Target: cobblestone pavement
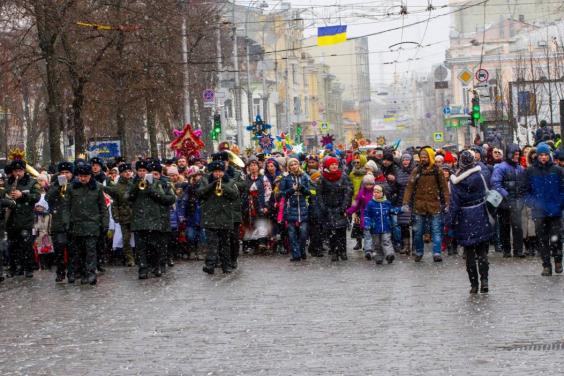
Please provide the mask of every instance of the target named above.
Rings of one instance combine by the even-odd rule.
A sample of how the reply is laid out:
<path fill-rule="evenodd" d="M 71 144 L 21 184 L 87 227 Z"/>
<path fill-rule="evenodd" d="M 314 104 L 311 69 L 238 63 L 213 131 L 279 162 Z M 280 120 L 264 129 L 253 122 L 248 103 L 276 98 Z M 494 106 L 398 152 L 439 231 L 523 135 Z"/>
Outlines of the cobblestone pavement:
<path fill-rule="evenodd" d="M 434 264 L 428 252 L 420 265 L 402 256 L 394 264 L 377 266 L 363 259 L 360 252 L 349 252 L 352 256 L 348 262 L 331 263 L 328 257 L 313 259 L 297 264 L 282 256 L 243 256 L 236 274 L 207 276 L 201 270 L 201 262 L 182 262 L 160 279 L 137 280 L 135 268 L 109 268 L 96 287 L 54 283 L 53 272 L 39 271 L 32 280 L 12 279 L 0 284 L 0 375 L 385 375 L 555 375 L 564 373 L 564 329 L 561 324 L 564 307 L 562 276 L 542 277 L 539 259 L 503 259 L 496 255 L 491 256 L 490 295 L 471 296 L 462 257 L 447 257 L 442 264 Z"/>

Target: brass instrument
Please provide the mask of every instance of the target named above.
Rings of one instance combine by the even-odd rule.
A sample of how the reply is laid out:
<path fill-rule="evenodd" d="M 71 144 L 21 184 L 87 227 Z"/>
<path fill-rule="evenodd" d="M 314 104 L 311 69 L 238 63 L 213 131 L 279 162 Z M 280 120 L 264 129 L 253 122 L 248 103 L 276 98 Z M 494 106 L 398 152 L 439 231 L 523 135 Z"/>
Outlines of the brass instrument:
<path fill-rule="evenodd" d="M 144 178 L 143 180 L 142 178 L 138 184 L 138 189 L 141 190 L 145 190 L 147 187 L 147 183 Z"/>
<path fill-rule="evenodd" d="M 221 197 L 223 195 L 222 180 L 223 179 L 219 179 L 217 183 L 216 184 L 215 190 L 215 194 L 217 197 Z"/>
<path fill-rule="evenodd" d="M 61 186 L 59 190 L 59 194 L 61 198 L 64 198 L 67 191 L 67 184 L 65 184 Z"/>
<path fill-rule="evenodd" d="M 245 163 L 233 152 L 229 150 L 225 150 L 227 153 L 229 157 L 229 162 L 234 165 L 240 168 L 244 168 L 245 167 Z"/>

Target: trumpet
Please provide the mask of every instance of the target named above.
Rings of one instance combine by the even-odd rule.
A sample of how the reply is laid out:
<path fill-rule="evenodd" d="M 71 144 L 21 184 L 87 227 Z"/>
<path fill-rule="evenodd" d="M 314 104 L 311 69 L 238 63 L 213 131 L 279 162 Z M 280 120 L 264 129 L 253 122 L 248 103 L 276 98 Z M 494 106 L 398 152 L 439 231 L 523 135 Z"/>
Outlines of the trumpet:
<path fill-rule="evenodd" d="M 67 184 L 65 184 L 61 186 L 59 190 L 59 194 L 61 198 L 64 198 L 67 191 Z"/>
<path fill-rule="evenodd" d="M 141 190 L 145 190 L 147 187 L 147 182 L 144 179 L 140 180 L 140 181 L 138 185 L 138 189 Z"/>
<path fill-rule="evenodd" d="M 223 179 L 219 179 L 217 183 L 216 184 L 215 190 L 215 194 L 217 197 L 221 197 L 223 195 L 222 180 Z"/>

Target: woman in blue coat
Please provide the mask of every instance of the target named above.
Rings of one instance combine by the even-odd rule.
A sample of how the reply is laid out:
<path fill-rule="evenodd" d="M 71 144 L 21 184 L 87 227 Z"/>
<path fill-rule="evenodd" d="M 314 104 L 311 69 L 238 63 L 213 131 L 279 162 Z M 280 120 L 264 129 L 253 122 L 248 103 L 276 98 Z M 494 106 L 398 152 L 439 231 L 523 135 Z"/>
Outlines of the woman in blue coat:
<path fill-rule="evenodd" d="M 289 174 L 284 177 L 280 185 L 280 193 L 285 198 L 284 205 L 284 220 L 287 227 L 291 245 L 292 255 L 291 261 L 299 261 L 306 258 L 305 246 L 307 241 L 308 233 L 307 225 L 308 223 L 308 208 L 307 197 L 311 194 L 310 190 L 309 177 L 301 170 L 299 161 L 294 158 L 290 158 L 288 164 Z"/>
<path fill-rule="evenodd" d="M 489 241 L 493 233 L 493 228 L 490 223 L 485 199 L 486 189 L 480 166 L 476 164 L 474 153 L 468 150 L 461 152 L 459 160 L 459 169 L 456 174 L 451 176 L 450 187 L 451 192 L 449 210 L 446 217 L 447 226 L 454 230 L 454 236 L 460 245 L 464 247 L 466 254 L 466 267 L 471 285 L 470 293 L 478 293 L 478 271 L 480 280 L 480 292 L 485 293 L 489 292 L 488 281 L 489 264 L 487 256 Z"/>

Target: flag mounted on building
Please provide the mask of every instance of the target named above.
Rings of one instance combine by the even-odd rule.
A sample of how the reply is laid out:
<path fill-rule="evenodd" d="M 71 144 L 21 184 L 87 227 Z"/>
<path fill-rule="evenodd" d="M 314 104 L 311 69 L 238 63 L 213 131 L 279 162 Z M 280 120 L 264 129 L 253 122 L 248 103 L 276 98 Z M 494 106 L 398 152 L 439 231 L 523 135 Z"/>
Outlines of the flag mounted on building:
<path fill-rule="evenodd" d="M 347 40 L 347 34 L 346 36 L 347 26 L 345 25 L 339 25 L 335 26 L 319 27 L 318 29 L 317 46 L 323 46 L 336 44 L 344 42 Z"/>

